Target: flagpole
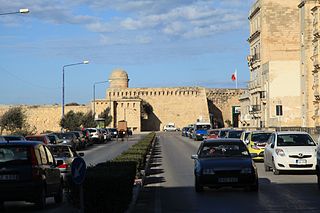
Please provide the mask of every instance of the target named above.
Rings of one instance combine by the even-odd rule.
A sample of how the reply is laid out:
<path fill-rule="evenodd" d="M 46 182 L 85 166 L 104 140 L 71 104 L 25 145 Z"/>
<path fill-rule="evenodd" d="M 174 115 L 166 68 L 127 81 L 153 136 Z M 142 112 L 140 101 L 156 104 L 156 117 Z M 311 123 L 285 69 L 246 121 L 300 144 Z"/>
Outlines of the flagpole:
<path fill-rule="evenodd" d="M 238 89 L 238 82 L 237 69 L 235 70 L 236 80 L 236 89 Z"/>

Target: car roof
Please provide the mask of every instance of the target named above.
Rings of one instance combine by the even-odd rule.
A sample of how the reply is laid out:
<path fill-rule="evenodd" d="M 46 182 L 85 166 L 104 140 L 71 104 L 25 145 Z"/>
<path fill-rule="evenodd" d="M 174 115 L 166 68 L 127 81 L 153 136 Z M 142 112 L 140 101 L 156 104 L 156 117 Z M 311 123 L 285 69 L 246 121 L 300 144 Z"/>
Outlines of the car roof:
<path fill-rule="evenodd" d="M 5 142 L 1 141 L 0 144 L 1 145 L 5 145 L 3 144 L 10 145 L 27 145 L 34 146 L 39 144 L 43 144 L 42 142 L 36 141 L 15 141 Z"/>
<path fill-rule="evenodd" d="M 308 134 L 309 136 L 309 133 L 300 131 L 280 131 L 275 133 L 278 135 L 293 134 Z"/>
<path fill-rule="evenodd" d="M 242 143 L 243 145 L 243 141 L 239 139 L 227 138 L 221 138 L 217 139 L 207 139 L 202 142 L 205 143 L 222 143 L 220 142 L 225 143 Z"/>

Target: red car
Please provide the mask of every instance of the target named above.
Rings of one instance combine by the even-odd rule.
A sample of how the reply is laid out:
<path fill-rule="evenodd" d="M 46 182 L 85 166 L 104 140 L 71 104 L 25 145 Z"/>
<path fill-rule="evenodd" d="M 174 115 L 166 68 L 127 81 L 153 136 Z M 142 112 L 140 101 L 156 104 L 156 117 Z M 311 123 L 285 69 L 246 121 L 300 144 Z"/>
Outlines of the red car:
<path fill-rule="evenodd" d="M 218 138 L 219 130 L 213 129 L 209 130 L 208 129 L 208 134 L 207 139 L 214 139 Z"/>

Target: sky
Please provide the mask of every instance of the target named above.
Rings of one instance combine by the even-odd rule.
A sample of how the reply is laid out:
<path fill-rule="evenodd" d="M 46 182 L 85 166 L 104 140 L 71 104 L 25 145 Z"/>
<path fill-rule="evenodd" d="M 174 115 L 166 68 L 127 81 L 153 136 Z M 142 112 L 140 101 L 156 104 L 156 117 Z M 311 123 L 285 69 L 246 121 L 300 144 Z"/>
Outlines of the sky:
<path fill-rule="evenodd" d="M 237 70 L 238 88 L 246 88 L 249 80 L 249 72 L 246 57 L 249 53 L 249 45 L 247 41 L 249 30 L 248 13 L 254 0 L 30 0 L 26 1 L 16 0 L 0 0 L 0 13 L 14 12 L 22 8 L 28 8 L 31 12 L 27 14 L 20 14 L 0 15 L 0 104 L 30 104 L 34 105 L 49 104 L 61 104 L 62 96 L 62 69 L 64 65 L 79 63 L 85 60 L 89 60 L 89 64 L 65 67 L 65 103 L 75 102 L 81 104 L 88 104 L 93 98 L 93 86 L 96 82 L 107 81 L 112 70 L 120 68 L 127 71 L 130 79 L 129 86 L 133 88 L 156 87 L 200 86 L 208 88 L 236 88 L 235 82 L 231 80 L 232 73 Z M 96 84 L 96 99 L 104 98 L 108 83 Z"/>

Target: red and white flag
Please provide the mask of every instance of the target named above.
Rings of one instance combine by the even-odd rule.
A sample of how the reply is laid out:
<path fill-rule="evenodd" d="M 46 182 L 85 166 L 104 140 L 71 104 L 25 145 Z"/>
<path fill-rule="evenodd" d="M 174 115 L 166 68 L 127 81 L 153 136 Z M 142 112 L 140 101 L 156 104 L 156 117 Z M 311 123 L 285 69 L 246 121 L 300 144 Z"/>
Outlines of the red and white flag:
<path fill-rule="evenodd" d="M 236 81 L 237 79 L 237 71 L 236 71 L 232 74 L 231 79 L 232 81 Z"/>

